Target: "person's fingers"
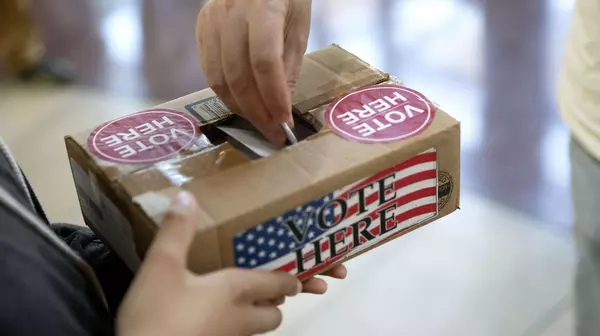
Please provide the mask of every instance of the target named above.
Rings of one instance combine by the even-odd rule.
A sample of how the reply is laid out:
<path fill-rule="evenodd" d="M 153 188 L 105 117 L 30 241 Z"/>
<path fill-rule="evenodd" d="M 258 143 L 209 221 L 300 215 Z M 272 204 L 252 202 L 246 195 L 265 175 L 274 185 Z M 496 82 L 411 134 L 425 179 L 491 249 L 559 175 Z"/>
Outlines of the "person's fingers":
<path fill-rule="evenodd" d="M 284 304 L 286 300 L 286 298 L 284 297 L 279 297 L 281 298 L 271 300 L 261 301 L 256 303 L 256 305 L 261 306 L 279 306 Z"/>
<path fill-rule="evenodd" d="M 292 92 L 297 83 L 300 73 L 303 58 L 307 48 L 309 34 L 311 21 L 311 15 L 312 1 L 301 0 L 303 1 L 292 1 L 293 8 L 289 17 L 285 34 L 284 54 L 283 56 L 284 64 L 288 87 Z"/>
<path fill-rule="evenodd" d="M 222 273 L 227 280 L 234 296 L 243 301 L 253 304 L 270 300 L 275 300 L 281 297 L 292 296 L 296 295 L 301 291 L 302 285 L 295 277 L 287 273 L 279 272 L 262 271 L 252 270 L 227 270 Z"/>
<path fill-rule="evenodd" d="M 345 279 L 347 276 L 347 268 L 342 264 L 336 266 L 330 270 L 324 273 L 323 275 L 331 277 L 337 279 Z"/>
<path fill-rule="evenodd" d="M 198 19 L 196 35 L 201 62 L 207 81 L 208 85 L 223 102 L 232 113 L 237 114 L 241 114 L 242 112 L 229 87 L 225 78 L 221 56 L 221 34 L 218 29 L 220 22 L 226 21 L 225 18 L 226 14 L 223 8 L 212 3 L 208 3 L 199 14 Z"/>
<path fill-rule="evenodd" d="M 289 9 L 284 1 L 255 1 L 252 6 L 258 6 L 250 11 L 249 26 L 249 45 L 251 66 L 260 92 L 270 114 L 276 123 L 293 123 L 291 108 L 291 95 L 287 83 L 283 59 L 284 49 L 284 38 L 285 20 Z"/>
<path fill-rule="evenodd" d="M 224 75 L 231 93 L 239 106 L 243 109 L 243 116 L 251 122 L 267 139 L 277 144 L 282 144 L 285 140 L 285 135 L 283 130 L 279 124 L 274 121 L 266 106 L 257 86 L 254 73 L 252 70 L 249 57 L 248 40 L 248 30 L 245 20 L 245 13 L 242 9 L 234 9 L 230 11 L 229 16 L 231 19 L 226 22 L 222 23 L 221 29 L 222 33 L 221 44 L 221 57 Z"/>
<path fill-rule="evenodd" d="M 318 278 L 312 278 L 304 282 L 302 290 L 303 293 L 315 294 L 320 295 L 326 293 L 328 286 L 326 282 L 322 279 Z"/>
<path fill-rule="evenodd" d="M 266 137 L 269 141 L 277 145 L 281 145 L 285 143 L 287 136 L 284 130 L 281 125 L 277 124 L 266 124 L 259 121 L 261 120 L 253 114 L 247 114 L 245 117 Z"/>
<path fill-rule="evenodd" d="M 278 299 L 273 300 L 272 299 L 271 304 L 275 306 L 280 306 L 284 304 L 286 300 L 286 297 L 281 297 Z"/>
<path fill-rule="evenodd" d="M 322 279 L 314 277 L 308 280 L 303 283 L 303 293 L 318 294 L 323 294 L 327 292 L 328 286 L 327 282 Z M 337 279 L 345 279 L 347 276 L 347 268 L 342 264 L 336 266 L 330 270 L 322 274 L 324 276 L 331 277 Z"/>
<path fill-rule="evenodd" d="M 283 317 L 281 311 L 275 306 L 248 306 L 248 313 L 241 315 L 246 317 L 243 322 L 245 326 L 244 330 L 247 330 L 249 334 L 263 334 L 275 330 L 281 325 Z"/>
<path fill-rule="evenodd" d="M 182 191 L 175 196 L 168 211 L 165 214 L 162 226 L 159 230 L 153 242 L 148 251 L 145 264 L 149 265 L 166 266 L 165 263 L 172 267 L 185 269 L 187 262 L 187 257 L 189 248 L 194 238 L 196 230 L 196 224 L 197 204 L 193 195 L 186 191 Z"/>
<path fill-rule="evenodd" d="M 197 46 L 203 70 L 206 71 L 207 65 L 206 58 L 204 54 L 204 51 L 212 47 L 211 42 L 207 37 L 206 31 L 210 28 L 207 25 L 209 19 L 210 21 L 210 12 L 212 8 L 212 3 L 207 3 L 198 14 L 196 24 L 195 36 L 196 38 Z"/>

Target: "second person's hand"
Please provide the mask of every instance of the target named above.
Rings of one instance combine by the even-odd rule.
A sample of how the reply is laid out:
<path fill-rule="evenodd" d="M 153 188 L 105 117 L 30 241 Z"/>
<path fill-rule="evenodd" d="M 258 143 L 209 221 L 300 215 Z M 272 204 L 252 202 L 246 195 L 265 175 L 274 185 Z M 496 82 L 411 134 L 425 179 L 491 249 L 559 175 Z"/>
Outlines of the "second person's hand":
<path fill-rule="evenodd" d="M 294 277 L 286 273 L 232 269 L 223 270 L 200 276 L 191 273 L 187 268 L 187 259 L 190 246 L 195 236 L 196 230 L 197 204 L 190 193 L 181 193 L 175 199 L 140 269 L 119 310 L 117 320 L 117 334 L 127 336 L 176 335 L 180 336 L 217 335 L 246 336 L 271 331 L 278 327 L 282 319 L 281 312 L 277 306 L 283 302 L 286 296 L 293 296 L 301 291 L 301 283 Z"/>
<path fill-rule="evenodd" d="M 212 0 L 207 3 L 198 15 L 196 34 L 203 68 L 210 86 L 231 111 L 247 119 L 272 142 L 278 144 L 285 142 L 286 136 L 281 126 L 282 122 L 293 126 L 291 108 L 291 91 L 294 87 L 299 75 L 302 59 L 306 50 L 310 26 L 311 8 L 312 0 Z"/>

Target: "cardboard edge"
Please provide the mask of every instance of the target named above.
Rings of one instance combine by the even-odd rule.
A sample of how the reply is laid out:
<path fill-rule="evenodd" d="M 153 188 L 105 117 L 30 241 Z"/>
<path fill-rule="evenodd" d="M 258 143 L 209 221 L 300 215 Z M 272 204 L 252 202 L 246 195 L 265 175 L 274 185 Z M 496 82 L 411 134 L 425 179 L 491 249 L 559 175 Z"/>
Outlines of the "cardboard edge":
<path fill-rule="evenodd" d="M 65 136 L 65 142 L 68 157 L 76 162 L 85 172 L 89 177 L 97 180 L 100 191 L 110 200 L 116 205 L 118 210 L 127 218 L 130 224 L 135 221 L 135 225 L 130 225 L 133 236 L 133 242 L 137 256 L 143 261 L 147 252 L 153 241 L 161 225 L 150 217 L 128 192 L 118 183 L 118 180 L 113 181 L 97 166 L 90 163 L 93 159 L 72 136 Z M 200 223 L 196 223 L 198 228 L 195 235 L 194 240 L 205 239 L 200 236 L 206 237 L 204 229 L 212 230 L 214 232 L 211 236 L 209 240 L 215 243 L 211 252 L 219 268 L 222 268 L 223 263 L 220 244 L 217 238 L 217 232 L 216 228 L 207 228 Z M 117 256 L 121 257 L 111 243 L 101 232 L 98 228 L 93 225 L 92 221 L 84 216 L 85 223 L 107 247 Z M 206 248 L 205 244 L 192 243 L 189 253 L 201 253 Z M 188 264 L 190 270 L 200 274 L 206 272 L 206 268 L 193 264 Z M 188 262 L 192 260 L 192 258 L 188 258 Z"/>
<path fill-rule="evenodd" d="M 248 229 L 278 215 L 276 212 L 271 215 L 264 215 L 264 213 L 272 213 L 271 208 L 285 208 L 276 204 L 293 204 L 285 207 L 291 209 L 311 201 L 316 198 L 326 194 L 328 192 L 322 190 L 334 190 L 342 187 L 362 178 L 378 173 L 383 168 L 376 168 L 370 169 L 369 166 L 390 168 L 399 161 L 394 158 L 400 154 L 396 153 L 389 153 L 381 157 L 359 165 L 353 168 L 351 172 L 347 172 L 343 174 L 344 178 L 338 180 L 333 188 L 325 188 L 321 186 L 307 185 L 298 191 L 291 193 L 279 199 L 270 202 L 266 202 L 260 206 L 247 212 L 243 217 L 260 218 L 256 223 L 246 225 L 242 228 L 238 225 L 232 224 L 241 221 L 238 217 L 226 221 L 217 226 L 219 229 L 221 241 L 229 242 L 233 236 L 233 228 L 238 232 Z M 437 139 L 446 137 L 460 130 L 460 124 L 452 117 L 453 122 L 441 127 L 435 132 L 430 135 L 428 139 Z M 402 156 L 408 158 L 417 155 L 426 149 L 421 142 L 417 141 L 402 150 Z M 437 220 L 445 216 L 444 211 L 451 208 L 453 212 L 457 207 L 450 203 L 438 212 L 438 216 L 429 221 L 425 222 L 416 228 L 418 228 L 432 221 Z M 225 264 L 231 264 L 233 260 L 230 254 L 228 243 L 223 245 L 222 250 Z M 458 138 L 457 140 L 460 144 L 460 133 L 457 133 Z M 275 155 L 282 155 L 286 152 L 285 150 Z M 309 196 L 314 193 L 319 195 L 313 197 Z M 459 184 L 454 190 L 460 190 Z M 458 154 L 460 156 L 460 148 L 457 148 Z M 458 171 L 460 174 L 460 166 L 457 166 Z M 363 173 L 356 173 L 361 170 Z M 315 190 L 319 190 L 318 194 Z"/>
<path fill-rule="evenodd" d="M 305 281 L 325 273 L 339 265 L 343 264 L 385 244 L 389 243 L 414 231 L 428 225 L 438 221 L 445 217 L 446 217 L 460 209 L 457 207 L 453 208 L 447 208 L 442 210 L 441 214 L 435 217 L 425 221 L 423 223 L 417 224 L 402 231 L 396 235 L 390 237 L 364 249 L 357 253 L 349 257 L 344 258 L 340 261 L 334 263 L 326 267 L 325 267 L 316 274 L 304 277 L 299 278 L 300 281 Z"/>
<path fill-rule="evenodd" d="M 457 157 L 455 169 L 454 170 L 458 174 L 452 177 L 455 178 L 455 186 L 450 197 L 455 199 L 453 203 L 447 204 L 440 209 L 438 207 L 438 215 L 425 221 L 405 229 L 399 233 L 377 243 L 357 253 L 325 267 L 317 273 L 309 276 L 298 278 L 302 281 L 321 275 L 341 264 L 347 263 L 349 261 L 360 256 L 365 253 L 406 235 L 416 230 L 445 218 L 460 209 L 460 197 L 462 188 L 460 184 L 461 164 L 462 163 L 460 146 L 461 138 L 461 123 L 453 118 L 455 122 L 436 134 L 437 136 L 442 137 L 448 134 L 456 133 L 457 140 L 459 146 L 452 147 L 456 150 Z"/>
<path fill-rule="evenodd" d="M 361 63 L 366 67 L 374 71 L 372 78 L 367 78 L 362 85 L 355 85 L 357 82 L 350 82 L 342 86 L 338 87 L 337 92 L 333 97 L 323 100 L 323 97 L 329 97 L 333 95 L 331 91 L 294 104 L 294 112 L 301 118 L 310 111 L 329 104 L 338 98 L 361 87 L 366 87 L 380 84 L 390 80 L 391 76 L 388 72 L 383 71 L 349 51 L 345 49 L 338 44 L 333 43 L 322 49 L 314 51 L 315 53 L 324 52 L 329 48 L 333 48 L 338 50 Z M 311 58 L 312 53 L 305 54 L 305 58 L 312 61 L 316 61 L 312 56 Z M 336 73 L 331 69 L 327 68 L 331 73 Z M 321 66 L 325 65 L 319 62 Z M 320 102 L 318 104 L 314 102 Z"/>
<path fill-rule="evenodd" d="M 111 195 L 110 189 L 103 186 L 109 180 L 107 176 L 94 165 L 88 162 L 93 159 L 81 146 L 73 136 L 65 136 L 64 139 L 68 158 L 75 161 L 76 164 L 83 169 L 90 179 L 94 178 L 98 181 L 98 176 L 101 180 L 98 186 L 103 194 L 104 194 L 117 205 L 118 210 L 123 213 L 123 209 L 120 202 L 114 202 L 116 200 L 115 195 Z M 97 227 L 94 226 L 91 220 L 82 212 L 82 215 L 87 227 L 94 232 L 99 239 L 114 253 L 118 255 L 115 248 L 112 244 Z M 71 172 L 75 181 L 75 177 L 72 167 Z M 90 176 L 90 171 L 95 176 L 93 177 Z M 78 193 L 77 195 L 79 201 L 81 201 Z M 77 186 L 76 181 L 74 186 Z"/>
<path fill-rule="evenodd" d="M 462 171 L 462 158 L 461 154 L 460 143 L 462 143 L 462 126 L 461 122 L 457 120 L 457 124 L 455 126 L 457 129 L 458 136 L 459 140 L 458 157 L 458 168 L 457 166 L 458 172 L 456 179 L 457 179 L 456 183 L 457 187 L 458 185 L 455 205 L 456 209 L 460 210 L 461 199 L 461 195 L 462 187 L 461 189 Z"/>
<path fill-rule="evenodd" d="M 137 205 L 133 203 L 127 192 L 117 183 L 111 180 L 99 166 L 90 163 L 93 159 L 89 153 L 71 136 L 66 136 L 65 141 L 68 157 L 76 162 L 86 173 L 91 179 L 95 179 L 101 192 L 116 205 L 117 209 L 131 222 L 133 218 L 140 218 L 144 219 L 136 224 L 144 230 L 132 230 L 135 250 L 139 258 L 143 259 L 145 252 L 150 243 L 147 237 L 153 237 L 156 230 L 147 217 L 142 217 L 136 216 L 139 212 Z M 83 216 L 86 224 L 102 241 L 113 252 L 118 255 L 111 243 L 91 221 Z"/>
<path fill-rule="evenodd" d="M 288 193 L 285 197 L 267 202 L 245 214 L 244 217 L 250 217 L 255 218 L 258 214 L 266 212 L 270 208 L 280 208 L 275 204 L 282 203 L 291 205 L 281 208 L 287 208 L 292 209 L 300 205 L 310 201 L 317 197 L 324 195 L 331 190 L 342 187 L 359 179 L 377 173 L 381 168 L 370 168 L 370 166 L 375 167 L 391 167 L 398 161 L 394 158 L 398 155 L 397 150 L 396 153 L 389 153 L 368 162 L 365 162 L 354 167 L 349 171 L 339 175 L 345 176 L 337 179 L 332 188 L 312 185 L 307 185 L 295 192 Z M 455 119 L 451 118 L 453 122 L 441 127 L 437 130 L 429 135 L 429 139 L 441 137 L 450 132 L 456 127 L 460 127 Z M 415 141 L 405 147 L 402 151 L 403 156 L 410 157 L 419 154 L 423 149 L 420 141 Z M 264 162 L 266 161 L 280 160 L 281 157 L 293 155 L 294 147 L 287 147 L 271 156 L 260 160 Z M 307 139 L 307 141 L 316 140 L 323 136 L 337 136 L 332 132 L 328 132 L 322 135 L 318 133 L 312 138 Z M 234 222 L 238 221 L 240 218 L 233 218 L 219 225 L 230 226 Z M 267 220 L 278 214 L 258 216 L 261 221 Z M 247 164 L 258 164 L 260 161 L 251 161 Z M 187 185 L 193 188 L 194 181 Z M 232 169 L 242 169 L 243 165 Z M 315 192 L 306 192 L 310 190 L 315 190 Z M 309 196 L 313 194 L 318 196 Z M 364 173 L 357 173 L 360 171 Z"/>

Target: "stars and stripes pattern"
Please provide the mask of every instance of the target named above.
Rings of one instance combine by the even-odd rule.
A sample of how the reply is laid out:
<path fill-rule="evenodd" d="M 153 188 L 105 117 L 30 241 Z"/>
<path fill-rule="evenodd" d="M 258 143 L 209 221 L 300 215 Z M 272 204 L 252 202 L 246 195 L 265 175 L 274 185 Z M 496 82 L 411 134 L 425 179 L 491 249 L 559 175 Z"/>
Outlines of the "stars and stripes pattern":
<path fill-rule="evenodd" d="M 394 237 L 412 227 L 437 216 L 437 155 L 435 149 L 431 149 L 393 167 L 368 178 L 356 182 L 348 186 L 283 214 L 236 236 L 233 242 L 235 262 L 238 267 L 285 271 L 297 275 L 302 278 L 316 273 L 341 259 L 351 256 L 375 244 Z M 368 240 L 361 236 L 360 246 L 352 246 L 352 224 L 370 216 L 372 222 L 367 231 L 376 239 Z M 384 204 L 380 205 L 378 181 L 386 177 L 386 186 L 392 186 L 396 196 Z M 330 258 L 331 253 L 328 239 L 323 238 L 336 232 L 336 240 L 348 238 L 345 245 L 340 245 L 336 251 L 346 251 L 334 258 Z M 382 235 L 379 216 L 382 209 L 395 205 L 385 217 L 395 219 L 394 223 L 385 223 L 387 232 Z M 299 274 L 296 263 L 298 249 L 303 249 L 305 273 Z M 326 223 L 340 223 L 334 227 L 324 230 L 315 224 L 320 211 Z M 365 212 L 359 213 L 359 198 L 356 191 L 365 187 Z M 344 218 L 340 218 L 342 211 L 341 207 L 329 201 L 340 198 L 347 202 L 347 210 Z M 323 263 L 316 265 L 315 256 L 315 246 L 320 246 Z M 286 224 L 290 220 L 297 229 L 296 234 Z M 366 222 L 358 228 L 365 229 Z M 388 189 L 387 194 L 393 193 Z"/>

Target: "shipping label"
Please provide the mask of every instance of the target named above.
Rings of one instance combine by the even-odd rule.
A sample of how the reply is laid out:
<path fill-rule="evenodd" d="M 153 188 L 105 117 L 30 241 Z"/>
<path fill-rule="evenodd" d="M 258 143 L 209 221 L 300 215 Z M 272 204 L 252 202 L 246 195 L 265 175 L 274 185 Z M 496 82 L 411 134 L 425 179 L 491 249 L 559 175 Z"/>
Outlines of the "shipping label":
<path fill-rule="evenodd" d="M 202 126 L 210 124 L 232 117 L 233 115 L 227 108 L 225 105 L 218 97 L 215 96 L 210 98 L 205 99 L 186 105 L 186 110 L 196 117 L 200 124 Z"/>

